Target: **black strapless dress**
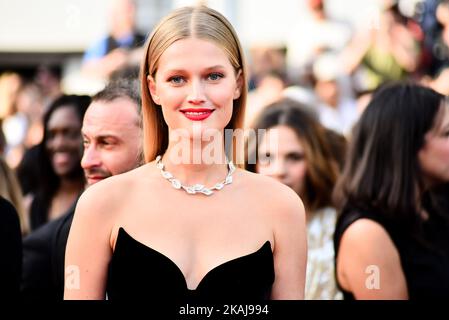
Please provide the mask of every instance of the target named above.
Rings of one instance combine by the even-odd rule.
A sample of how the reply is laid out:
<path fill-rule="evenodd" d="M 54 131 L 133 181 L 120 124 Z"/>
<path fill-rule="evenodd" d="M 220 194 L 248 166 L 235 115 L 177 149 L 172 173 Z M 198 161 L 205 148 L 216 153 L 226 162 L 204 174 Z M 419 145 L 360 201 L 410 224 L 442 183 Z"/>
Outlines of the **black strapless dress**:
<path fill-rule="evenodd" d="M 210 270 L 200 282 L 196 289 L 190 290 L 187 286 L 183 273 L 173 261 L 163 254 L 141 243 L 130 236 L 124 229 L 120 228 L 118 234 L 115 249 L 109 267 L 107 286 L 108 300 L 139 300 L 180 302 L 187 301 L 209 301 L 213 302 L 228 301 L 257 301 L 269 299 L 273 282 L 275 278 L 273 256 L 271 249 L 270 242 L 266 241 L 260 249 L 255 252 L 228 261 Z"/>

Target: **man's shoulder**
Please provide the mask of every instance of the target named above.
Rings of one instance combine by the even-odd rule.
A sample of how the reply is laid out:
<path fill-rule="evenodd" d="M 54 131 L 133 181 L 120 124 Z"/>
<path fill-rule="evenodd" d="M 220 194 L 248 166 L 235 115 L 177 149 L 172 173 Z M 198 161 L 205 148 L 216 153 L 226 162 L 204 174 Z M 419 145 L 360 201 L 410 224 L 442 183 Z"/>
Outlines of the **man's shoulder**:
<path fill-rule="evenodd" d="M 31 249 L 39 247 L 50 247 L 52 240 L 59 231 L 72 219 L 75 207 L 74 206 L 62 216 L 43 225 L 25 237 L 23 240 L 24 249 Z"/>
<path fill-rule="evenodd" d="M 24 249 L 33 248 L 40 246 L 48 246 L 52 235 L 58 224 L 58 220 L 54 220 L 46 223 L 30 233 L 23 240 Z"/>

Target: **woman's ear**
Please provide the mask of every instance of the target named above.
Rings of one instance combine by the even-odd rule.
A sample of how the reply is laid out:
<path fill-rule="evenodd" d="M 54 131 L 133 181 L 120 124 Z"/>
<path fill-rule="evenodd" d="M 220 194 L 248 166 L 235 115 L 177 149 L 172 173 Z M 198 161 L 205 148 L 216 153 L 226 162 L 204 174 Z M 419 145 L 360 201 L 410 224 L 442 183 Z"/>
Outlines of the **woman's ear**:
<path fill-rule="evenodd" d="M 235 90 L 233 99 L 235 100 L 239 98 L 241 96 L 241 92 L 243 87 L 243 78 L 242 69 L 239 69 L 239 70 L 236 77 L 236 88 Z"/>
<path fill-rule="evenodd" d="M 158 95 L 157 96 L 156 84 L 154 78 L 150 75 L 148 75 L 147 78 L 147 84 L 152 98 L 154 102 L 158 105 L 160 105 L 160 99 Z"/>

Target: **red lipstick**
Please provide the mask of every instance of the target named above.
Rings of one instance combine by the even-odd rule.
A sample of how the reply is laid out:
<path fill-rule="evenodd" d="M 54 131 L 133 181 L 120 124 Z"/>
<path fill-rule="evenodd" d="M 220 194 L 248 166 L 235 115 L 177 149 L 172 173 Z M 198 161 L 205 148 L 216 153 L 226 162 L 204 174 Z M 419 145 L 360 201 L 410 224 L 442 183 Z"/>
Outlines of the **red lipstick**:
<path fill-rule="evenodd" d="M 180 110 L 189 120 L 196 121 L 201 121 L 206 119 L 211 115 L 214 110 L 213 109 L 199 108 L 189 108 Z"/>

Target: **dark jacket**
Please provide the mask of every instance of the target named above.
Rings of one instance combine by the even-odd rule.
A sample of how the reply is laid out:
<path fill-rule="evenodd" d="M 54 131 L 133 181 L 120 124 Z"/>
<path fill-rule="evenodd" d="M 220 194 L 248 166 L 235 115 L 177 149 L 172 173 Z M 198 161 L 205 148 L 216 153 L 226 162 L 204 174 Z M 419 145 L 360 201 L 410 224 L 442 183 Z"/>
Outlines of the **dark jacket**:
<path fill-rule="evenodd" d="M 23 262 L 21 292 L 23 298 L 27 300 L 63 300 L 64 286 L 64 266 L 66 245 L 76 205 L 77 200 L 72 207 L 64 215 L 57 219 L 49 222 L 40 227 L 26 237 L 23 241 Z"/>

